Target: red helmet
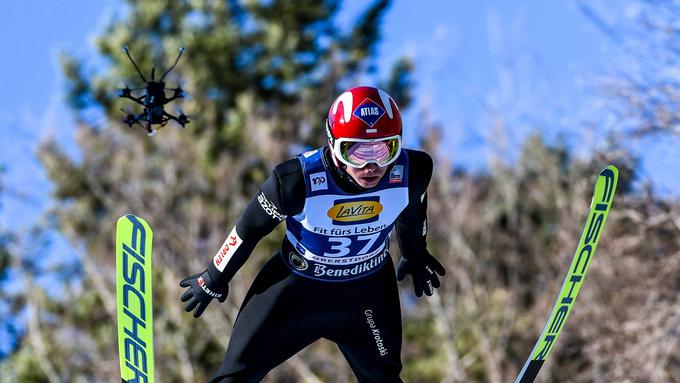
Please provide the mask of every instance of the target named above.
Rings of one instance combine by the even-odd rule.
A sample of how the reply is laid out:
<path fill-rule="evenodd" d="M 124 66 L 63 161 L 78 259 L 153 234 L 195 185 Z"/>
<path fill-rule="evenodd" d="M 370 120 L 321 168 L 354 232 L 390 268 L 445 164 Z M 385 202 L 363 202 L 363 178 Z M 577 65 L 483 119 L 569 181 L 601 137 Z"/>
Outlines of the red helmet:
<path fill-rule="evenodd" d="M 402 123 L 401 114 L 394 100 L 384 91 L 374 87 L 361 86 L 347 89 L 331 105 L 326 123 L 326 130 L 331 148 L 336 158 L 348 166 L 360 168 L 368 163 L 373 162 L 381 166 L 386 166 L 395 161 L 399 155 L 401 147 Z"/>

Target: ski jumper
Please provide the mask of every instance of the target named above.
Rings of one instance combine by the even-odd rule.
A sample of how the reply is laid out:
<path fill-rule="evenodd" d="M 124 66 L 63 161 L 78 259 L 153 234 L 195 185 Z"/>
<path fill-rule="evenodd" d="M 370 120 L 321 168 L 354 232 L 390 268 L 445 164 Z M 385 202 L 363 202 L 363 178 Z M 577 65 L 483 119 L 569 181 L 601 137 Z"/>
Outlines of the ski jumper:
<path fill-rule="evenodd" d="M 390 233 L 395 226 L 402 257 L 416 257 L 426 251 L 426 189 L 432 173 L 432 159 L 424 152 L 404 149 L 397 160 L 390 166 L 378 185 L 370 189 L 362 189 L 342 178 L 332 162 L 328 148 L 324 147 L 298 156 L 277 166 L 256 197 L 251 200 L 213 262 L 219 272 L 211 278 L 227 282 L 246 260 L 256 243 L 279 223 L 286 220 L 286 234 L 280 251 L 268 260 L 249 289 L 234 326 L 225 358 L 211 382 L 258 382 L 273 368 L 318 339 L 324 338 L 336 343 L 360 382 L 401 382 L 401 315 L 394 267 L 388 251 Z"/>

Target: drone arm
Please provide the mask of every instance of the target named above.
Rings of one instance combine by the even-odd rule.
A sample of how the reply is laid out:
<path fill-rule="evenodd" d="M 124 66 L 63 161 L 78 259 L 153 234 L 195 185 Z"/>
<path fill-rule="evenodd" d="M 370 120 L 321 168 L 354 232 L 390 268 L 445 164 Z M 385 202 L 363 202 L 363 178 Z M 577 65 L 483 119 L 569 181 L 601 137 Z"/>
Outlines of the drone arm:
<path fill-rule="evenodd" d="M 146 96 L 144 95 L 140 97 L 135 97 L 130 94 L 121 94 L 120 97 L 129 99 L 134 101 L 141 105 L 144 105 L 144 101 L 143 101 Z"/>
<path fill-rule="evenodd" d="M 168 113 L 164 111 L 163 112 L 164 117 L 166 117 L 166 121 L 169 120 L 173 120 L 177 122 L 179 122 L 179 119 L 175 116 Z"/>
<path fill-rule="evenodd" d="M 144 120 L 145 120 L 144 115 L 137 115 L 130 113 L 125 110 L 121 108 L 121 112 L 122 110 L 125 114 L 126 112 L 126 118 L 122 121 L 130 127 L 134 124 L 136 124 L 143 128 L 147 128 L 139 121 Z"/>
<path fill-rule="evenodd" d="M 166 118 L 166 122 L 168 120 L 173 120 L 175 121 L 183 127 L 190 121 L 188 119 L 185 115 L 184 118 L 179 118 L 164 111 L 163 114 Z"/>
<path fill-rule="evenodd" d="M 174 100 L 179 98 L 183 98 L 184 96 L 181 92 L 177 92 L 175 89 L 175 93 L 171 97 L 166 99 L 165 102 L 166 104 Z M 169 90 L 174 90 L 172 89 L 171 89 Z"/>

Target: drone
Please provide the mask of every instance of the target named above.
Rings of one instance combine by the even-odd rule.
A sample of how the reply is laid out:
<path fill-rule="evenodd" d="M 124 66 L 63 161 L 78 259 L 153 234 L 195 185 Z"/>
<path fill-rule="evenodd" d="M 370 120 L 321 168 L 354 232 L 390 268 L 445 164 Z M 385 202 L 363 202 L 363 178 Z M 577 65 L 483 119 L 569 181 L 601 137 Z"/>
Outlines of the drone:
<path fill-rule="evenodd" d="M 184 98 L 185 94 L 181 87 L 173 88 L 165 88 L 165 84 L 164 79 L 177 64 L 185 49 L 184 47 L 180 48 L 179 53 L 174 63 L 163 75 L 157 82 L 155 79 L 155 66 L 151 72 L 151 78 L 148 82 L 130 55 L 128 46 L 124 46 L 123 49 L 137 71 L 141 78 L 147 85 L 143 88 L 130 88 L 126 85 L 120 92 L 119 97 L 126 98 L 134 101 L 145 108 L 141 114 L 134 114 L 122 109 L 126 116 L 122 121 L 130 127 L 135 124 L 137 124 L 146 130 L 148 136 L 154 136 L 157 130 L 153 125 L 160 125 L 159 129 L 167 124 L 169 120 L 174 120 L 183 128 L 190 122 L 188 116 L 181 112 L 176 116 L 168 113 L 164 110 L 164 106 L 170 102 L 178 98 Z M 138 91 L 145 90 L 145 94 L 137 97 L 133 95 L 133 91 Z M 166 95 L 166 90 L 174 92 L 169 99 Z"/>

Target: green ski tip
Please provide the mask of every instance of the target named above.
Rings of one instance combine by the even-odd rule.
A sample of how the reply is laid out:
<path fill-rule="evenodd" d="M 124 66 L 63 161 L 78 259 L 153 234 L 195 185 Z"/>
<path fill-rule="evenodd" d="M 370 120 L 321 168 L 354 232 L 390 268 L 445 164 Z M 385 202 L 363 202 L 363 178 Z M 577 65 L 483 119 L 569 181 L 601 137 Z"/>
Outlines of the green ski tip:
<path fill-rule="evenodd" d="M 116 283 L 119 355 L 121 376 L 121 382 L 154 383 L 153 321 L 152 306 L 152 245 L 153 233 L 146 221 L 134 215 L 128 214 L 117 220 L 116 241 Z"/>
<path fill-rule="evenodd" d="M 554 345 L 566 322 L 581 288 L 591 261 L 594 255 L 610 209 L 618 182 L 618 170 L 614 165 L 610 165 L 601 171 L 597 180 L 587 220 L 572 261 L 554 306 L 547 322 L 529 358 L 526 362 L 514 383 L 528 383 L 532 382 L 552 350 Z"/>

